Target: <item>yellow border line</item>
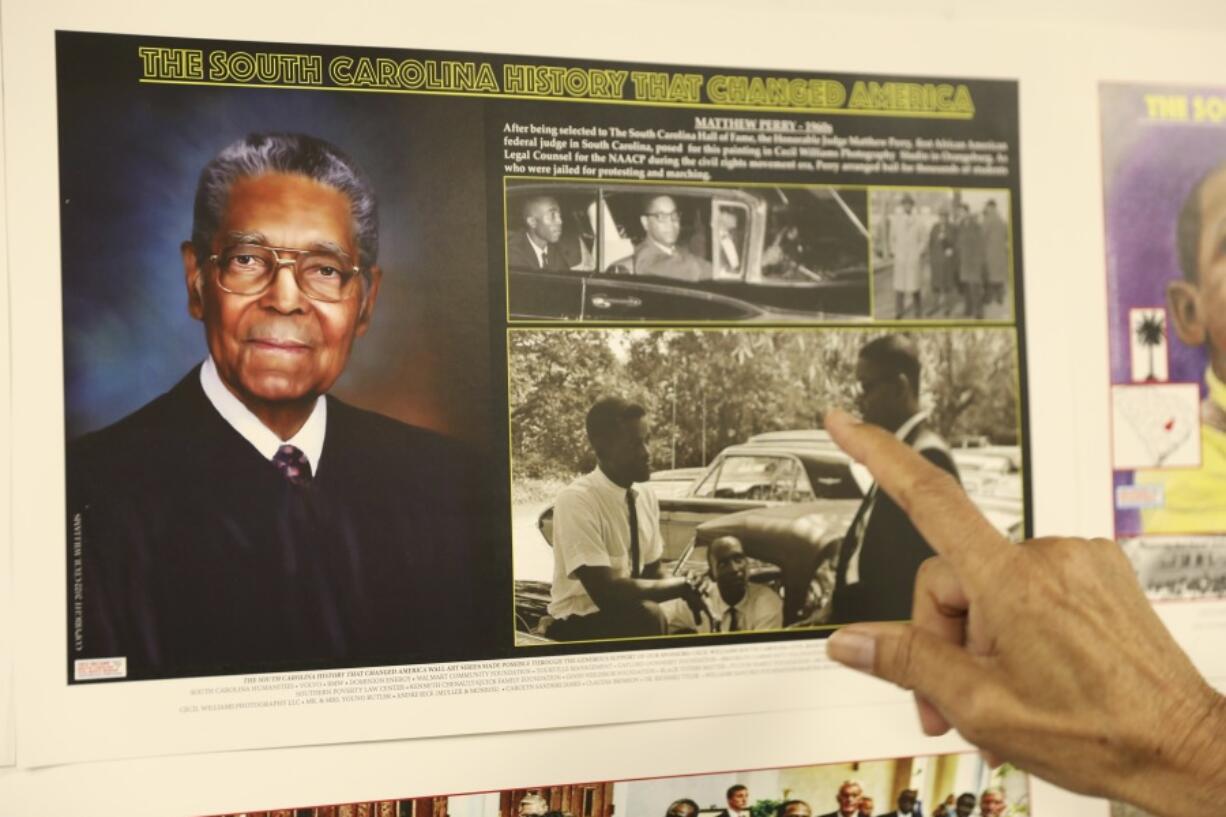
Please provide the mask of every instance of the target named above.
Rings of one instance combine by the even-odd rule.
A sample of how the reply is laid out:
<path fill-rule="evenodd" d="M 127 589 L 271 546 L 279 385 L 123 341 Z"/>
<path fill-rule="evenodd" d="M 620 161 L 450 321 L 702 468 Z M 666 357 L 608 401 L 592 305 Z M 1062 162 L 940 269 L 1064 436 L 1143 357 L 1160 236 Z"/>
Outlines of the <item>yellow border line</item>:
<path fill-rule="evenodd" d="M 902 331 L 934 333 L 950 331 L 954 328 L 967 332 L 990 331 L 1011 333 L 1017 408 L 1015 420 L 1019 449 L 1023 456 L 1019 471 L 1023 484 L 1027 474 L 1022 419 L 1026 409 L 1020 382 L 1020 348 L 1018 328 L 1012 324 L 1004 326 L 986 326 L 982 323 L 960 324 L 955 327 L 945 327 L 929 323 L 910 327 L 880 326 L 761 327 L 751 326 L 715 329 L 690 326 L 686 328 L 694 332 L 797 332 L 818 333 L 822 332 L 897 333 Z M 733 633 L 683 633 L 655 636 L 638 636 L 572 641 L 549 641 L 545 643 L 520 643 L 515 604 L 515 582 L 520 580 L 514 574 L 515 527 L 512 522 L 510 534 L 512 565 L 512 650 L 567 647 L 572 645 L 635 642 L 650 644 L 682 639 L 785 633 L 813 633 L 836 629 L 839 625 L 817 625 L 809 627 L 756 630 Z M 509 497 L 512 505 L 508 518 L 513 519 L 515 501 L 513 435 L 511 418 L 512 406 L 510 388 L 512 364 L 511 333 L 546 332 L 585 332 L 682 331 L 655 327 L 641 331 L 631 327 L 570 326 L 523 327 L 509 326 L 505 328 L 507 357 L 506 373 L 508 390 L 507 423 Z M 1030 536 L 1030 531 L 1026 529 L 1026 504 L 1024 490 L 1021 505 L 1023 535 Z"/>
<path fill-rule="evenodd" d="M 439 96 L 490 99 L 502 99 L 667 108 L 696 110 L 726 110 L 813 115 L 857 116 L 968 121 L 975 120 L 975 113 L 947 112 L 920 112 L 885 110 L 778 106 L 704 102 L 679 102 L 534 95 L 485 92 L 470 92 L 418 89 L 353 87 L 339 86 L 228 82 L 217 82 L 202 80 L 175 80 L 139 78 L 139 84 L 286 90 L 297 90 Z"/>

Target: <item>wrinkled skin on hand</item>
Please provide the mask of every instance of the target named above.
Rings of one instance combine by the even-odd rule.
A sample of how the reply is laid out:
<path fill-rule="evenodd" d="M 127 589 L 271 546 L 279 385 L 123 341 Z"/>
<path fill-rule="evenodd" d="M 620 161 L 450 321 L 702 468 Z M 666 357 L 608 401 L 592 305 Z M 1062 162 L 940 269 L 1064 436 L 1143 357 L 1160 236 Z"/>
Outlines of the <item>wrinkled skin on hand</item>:
<path fill-rule="evenodd" d="M 953 727 L 995 762 L 1007 760 L 1069 790 L 1127 800 L 1160 815 L 1187 814 L 1189 807 L 1216 808 L 1226 796 L 1226 700 L 1207 685 L 1149 605 L 1124 554 L 1114 542 L 1104 539 L 1042 538 L 1015 545 L 1004 539 L 976 509 L 955 480 L 886 432 L 840 412 L 830 412 L 825 425 L 838 444 L 869 468 L 880 485 L 908 514 L 938 555 L 924 564 L 917 577 L 912 623 L 850 624 L 828 639 L 830 657 L 915 691 L 921 724 L 926 734 L 941 734 Z"/>

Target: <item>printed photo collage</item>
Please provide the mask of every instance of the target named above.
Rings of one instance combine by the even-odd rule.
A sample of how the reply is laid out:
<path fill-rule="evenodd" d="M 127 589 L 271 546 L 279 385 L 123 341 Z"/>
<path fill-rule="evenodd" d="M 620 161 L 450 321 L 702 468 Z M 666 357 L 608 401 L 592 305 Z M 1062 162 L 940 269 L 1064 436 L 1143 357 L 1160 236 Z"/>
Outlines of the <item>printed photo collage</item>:
<path fill-rule="evenodd" d="M 527 647 L 583 642 L 823 630 L 848 621 L 908 619 L 915 571 L 930 551 L 916 535 L 893 537 L 906 521 L 880 504 L 866 530 L 852 530 L 872 489 L 871 476 L 838 449 L 822 426 L 824 412 L 840 407 L 943 452 L 936 460 L 958 474 L 972 499 L 1004 535 L 1019 541 L 1025 528 L 1021 395 L 1010 189 L 941 188 L 720 183 L 686 184 L 507 177 L 504 182 L 516 645 Z M 608 577 L 637 582 L 641 593 L 619 598 Z M 885 536 L 915 546 L 873 553 Z"/>
<path fill-rule="evenodd" d="M 1027 817 L 1031 816 L 1029 775 L 1009 765 L 992 768 L 975 753 L 965 753 L 850 762 L 832 764 L 587 783 L 530 786 L 508 790 L 238 812 L 215 817 L 611 817 L 628 814 L 667 817 L 717 817 L 741 813 L 747 817 L 917 817 Z"/>

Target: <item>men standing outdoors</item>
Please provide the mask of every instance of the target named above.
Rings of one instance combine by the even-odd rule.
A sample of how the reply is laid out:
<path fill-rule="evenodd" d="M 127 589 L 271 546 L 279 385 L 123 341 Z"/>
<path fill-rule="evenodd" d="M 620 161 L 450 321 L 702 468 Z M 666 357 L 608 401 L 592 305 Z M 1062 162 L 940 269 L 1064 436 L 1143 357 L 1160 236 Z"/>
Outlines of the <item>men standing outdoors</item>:
<path fill-rule="evenodd" d="M 523 227 L 510 233 L 507 240 L 507 255 L 509 267 L 519 269 L 557 271 L 566 271 L 568 267 L 559 243 L 563 234 L 563 218 L 557 200 L 549 196 L 534 196 L 524 201 L 521 210 Z"/>
<path fill-rule="evenodd" d="M 748 581 L 748 561 L 740 541 L 735 536 L 721 536 L 710 543 L 707 553 L 710 579 L 703 594 L 706 609 L 697 622 L 689 605 L 682 600 L 669 601 L 665 607 L 670 633 L 761 631 L 782 628 L 783 601 L 775 591 L 765 586 Z"/>
<path fill-rule="evenodd" d="M 859 809 L 859 803 L 863 795 L 862 785 L 856 780 L 846 780 L 840 787 L 836 796 L 838 809 L 821 817 L 858 817 Z"/>
<path fill-rule="evenodd" d="M 903 620 L 910 618 L 915 579 L 921 563 L 934 553 L 899 506 L 874 485 L 867 493 L 840 547 L 828 623 L 843 624 L 856 621 Z M 914 343 L 906 335 L 894 334 L 876 338 L 861 348 L 855 371 L 859 387 L 859 409 L 863 420 L 889 430 L 937 466 L 956 476 L 957 472 L 946 443 L 928 425 L 919 403 L 921 364 Z"/>
<path fill-rule="evenodd" d="M 346 367 L 353 344 L 369 327 L 383 279 L 378 263 L 378 214 L 373 188 L 356 164 L 333 145 L 302 134 L 253 134 L 226 147 L 203 169 L 197 189 L 191 239 L 181 245 L 188 313 L 203 324 L 207 357 L 168 392 L 115 424 L 72 442 L 68 455 L 69 524 L 80 561 L 83 612 L 72 658 L 125 657 L 127 678 L 144 678 L 432 659 L 473 649 L 490 629 L 476 609 L 456 608 L 454 596 L 471 583 L 471 564 L 481 556 L 481 492 L 469 454 L 444 437 L 348 405 L 327 394 Z"/>
<path fill-rule="evenodd" d="M 712 264 L 707 260 L 694 255 L 678 243 L 681 230 L 681 214 L 673 198 L 667 195 L 647 197 L 641 219 L 646 236 L 634 253 L 634 271 L 636 275 L 648 275 L 687 281 L 711 280 L 712 276 Z"/>
<path fill-rule="evenodd" d="M 959 205 L 959 218 L 957 230 L 958 280 L 964 292 L 965 317 L 984 318 L 983 300 L 984 296 L 983 292 L 987 273 L 986 268 L 986 255 L 983 231 L 968 205 L 964 203 Z"/>
<path fill-rule="evenodd" d="M 659 528 L 659 504 L 650 490 L 633 486 L 650 478 L 650 460 L 647 445 L 649 430 L 643 407 L 616 397 L 605 397 L 595 402 L 586 415 L 586 433 L 598 461 L 595 470 L 576 479 L 559 494 L 554 510 L 553 533 L 554 570 L 547 637 L 565 641 L 653 636 L 666 632 L 666 621 L 659 603 L 679 598 L 698 607 L 702 597 L 686 578 L 662 576 L 663 539 Z"/>
<path fill-rule="evenodd" d="M 1000 216 L 995 200 L 988 200 L 984 207 L 982 220 L 985 260 L 985 287 L 984 300 L 999 304 L 1004 303 L 1009 267 L 1009 251 L 1008 226 Z"/>
<path fill-rule="evenodd" d="M 1162 484 L 1163 506 L 1141 511 L 1141 526 L 1145 533 L 1226 533 L 1226 409 L 1226 249 L 1226 162 L 1210 170 L 1191 190 L 1183 203 L 1175 231 L 1182 277 L 1167 285 L 1168 306 L 1177 338 L 1189 347 L 1203 347 L 1209 361 L 1204 376 L 1207 392 L 1200 411 L 1201 468 L 1138 472 L 1134 479 L 1137 484 Z"/>
<path fill-rule="evenodd" d="M 726 808 L 718 813 L 715 817 L 751 817 L 749 809 L 749 791 L 747 787 L 741 784 L 735 784 L 726 790 Z"/>
<path fill-rule="evenodd" d="M 928 237 L 923 220 L 915 210 L 915 202 L 911 194 L 904 194 L 901 201 L 902 211 L 894 213 L 889 225 L 889 241 L 891 254 L 893 258 L 893 286 L 895 293 L 895 319 L 900 319 L 905 315 L 907 295 L 911 295 L 916 319 L 922 317 L 922 301 L 920 289 L 922 260 L 927 246 Z"/>
<path fill-rule="evenodd" d="M 935 301 L 936 314 L 945 315 L 953 305 L 948 303 L 950 294 L 956 289 L 958 269 L 956 228 L 952 222 L 949 207 L 941 208 L 939 219 L 933 226 L 929 235 L 927 253 L 931 275 L 931 286 Z"/>

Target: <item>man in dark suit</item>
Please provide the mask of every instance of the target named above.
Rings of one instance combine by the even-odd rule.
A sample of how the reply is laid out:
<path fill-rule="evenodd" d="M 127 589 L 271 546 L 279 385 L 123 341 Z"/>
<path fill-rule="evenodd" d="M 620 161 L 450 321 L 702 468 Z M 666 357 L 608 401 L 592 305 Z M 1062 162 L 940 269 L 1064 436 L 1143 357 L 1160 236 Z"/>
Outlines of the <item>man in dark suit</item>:
<path fill-rule="evenodd" d="M 715 817 L 750 817 L 749 804 L 749 792 L 746 786 L 739 784 L 735 784 L 726 790 L 726 808 L 718 813 Z"/>
<path fill-rule="evenodd" d="M 227 147 L 205 167 L 197 189 L 192 238 L 181 245 L 189 313 L 203 324 L 208 356 L 168 392 L 115 424 L 74 441 L 68 452 L 69 535 L 74 612 L 70 637 L 70 679 L 96 676 L 93 659 L 121 659 L 116 676 L 157 678 L 430 660 L 484 653 L 494 641 L 478 605 L 455 603 L 474 592 L 475 567 L 490 558 L 482 540 L 481 472 L 472 456 L 452 440 L 346 404 L 327 394 L 346 366 L 353 343 L 370 325 L 382 278 L 377 256 L 377 205 L 368 180 L 346 155 L 328 143 L 301 134 L 254 134 Z"/>
<path fill-rule="evenodd" d="M 508 266 L 515 269 L 565 271 L 569 268 L 560 244 L 563 233 L 563 218 L 557 200 L 548 196 L 533 196 L 524 202 L 521 210 L 523 227 L 509 233 L 507 243 Z"/>
<path fill-rule="evenodd" d="M 916 808 L 918 801 L 918 791 L 914 789 L 905 789 L 899 793 L 897 800 L 897 809 L 880 817 L 921 817 Z"/>
<path fill-rule="evenodd" d="M 837 792 L 836 798 L 838 809 L 821 817 L 858 817 L 858 806 L 863 794 L 863 787 L 857 780 L 844 780 Z"/>
<path fill-rule="evenodd" d="M 867 493 L 840 547 L 829 623 L 842 624 L 858 621 L 902 620 L 910 618 L 915 578 L 921 563 L 934 553 L 899 506 L 874 485 Z M 926 414 L 919 409 L 920 361 L 913 342 L 904 335 L 892 334 L 875 339 L 861 348 L 856 369 L 859 391 L 859 409 L 864 420 L 890 430 L 926 458 L 956 478 L 958 474 L 947 445 L 926 423 Z"/>

